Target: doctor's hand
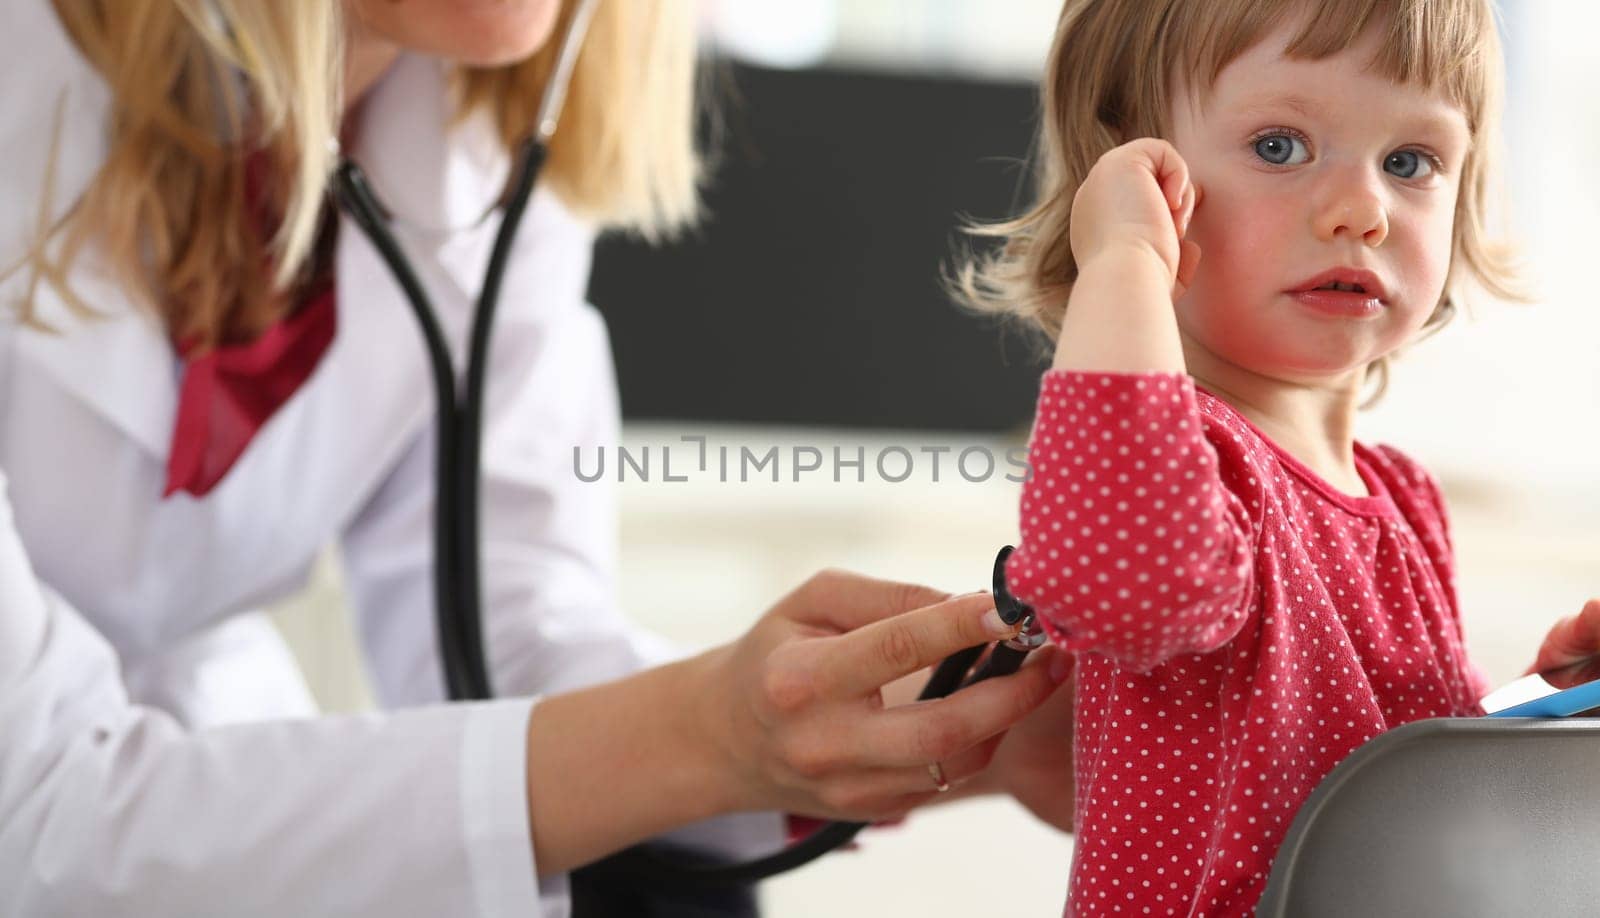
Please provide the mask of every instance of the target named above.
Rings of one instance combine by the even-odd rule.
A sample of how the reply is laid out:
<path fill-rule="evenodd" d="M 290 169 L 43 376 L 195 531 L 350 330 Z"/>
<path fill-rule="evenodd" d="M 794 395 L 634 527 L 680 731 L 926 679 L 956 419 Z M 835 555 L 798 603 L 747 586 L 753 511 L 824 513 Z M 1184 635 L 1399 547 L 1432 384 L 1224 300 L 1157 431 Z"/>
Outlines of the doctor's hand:
<path fill-rule="evenodd" d="M 1600 597 L 1588 601 L 1576 615 L 1561 619 L 1551 629 L 1540 646 L 1534 665 L 1527 670 L 1529 674 L 1562 667 L 1600 653 Z"/>
<path fill-rule="evenodd" d="M 814 576 L 775 605 L 739 641 L 622 679 L 547 697 L 532 707 L 525 730 L 528 819 L 539 875 L 561 873 L 659 833 L 729 811 L 770 810 L 860 822 L 896 818 L 938 794 L 933 764 L 952 787 L 969 779 L 989 763 L 1005 731 L 1052 695 L 1051 667 L 1034 665 L 962 690 L 947 698 L 894 706 L 885 703 L 883 687 L 938 662 L 958 650 L 1016 634 L 1001 623 L 988 593 L 954 597 L 926 588 L 830 570 Z"/>
<path fill-rule="evenodd" d="M 883 688 L 897 679 L 923 670 L 956 651 L 1017 633 L 1002 623 L 987 592 L 954 597 L 922 587 L 829 570 L 815 576 L 778 603 L 739 641 L 716 651 L 700 719 L 714 748 L 720 749 L 744 790 L 743 808 L 775 808 L 819 817 L 868 821 L 897 818 L 938 793 L 929 765 L 937 763 L 949 785 L 958 785 L 986 768 L 1005 730 L 1043 703 L 1054 690 L 1049 667 L 1028 666 L 1012 676 L 989 680 L 942 699 L 895 706 L 885 705 Z"/>
<path fill-rule="evenodd" d="M 1044 822 L 1064 832 L 1073 832 L 1075 789 L 1074 742 L 1075 656 L 1051 644 L 1035 650 L 1023 668 L 1049 669 L 1051 683 L 1059 683 L 1047 701 L 1007 731 L 1002 738 L 990 767 L 951 797 L 1001 792 L 1012 796 Z"/>

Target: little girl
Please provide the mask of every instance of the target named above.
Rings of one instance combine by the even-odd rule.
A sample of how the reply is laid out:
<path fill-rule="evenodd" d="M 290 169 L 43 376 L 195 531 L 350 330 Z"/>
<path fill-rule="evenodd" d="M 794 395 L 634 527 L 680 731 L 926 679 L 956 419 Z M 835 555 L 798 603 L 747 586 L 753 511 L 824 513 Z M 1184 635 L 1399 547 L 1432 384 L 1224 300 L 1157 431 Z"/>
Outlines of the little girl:
<path fill-rule="evenodd" d="M 1053 368 L 1043 378 L 1021 510 L 1022 543 L 1007 565 L 1010 589 L 1037 609 L 1052 639 L 1078 654 L 1075 827 L 1078 832 L 1067 914 L 1249 915 L 1260 895 L 1274 855 L 1300 804 L 1342 757 L 1381 732 L 1419 718 L 1477 714 L 1486 685 L 1467 659 L 1454 589 L 1451 546 L 1441 494 L 1427 471 L 1395 449 L 1354 442 L 1351 426 L 1371 383 L 1381 390 L 1389 356 L 1448 320 L 1459 283 L 1469 277 L 1499 297 L 1518 298 L 1505 254 L 1488 244 L 1483 226 L 1503 69 L 1490 0 L 1350 0 L 1329 5 L 1280 0 L 1067 0 L 1044 82 L 1043 188 L 1033 211 L 992 231 L 1008 244 L 964 279 L 978 305 L 1024 315 L 1057 339 Z"/>

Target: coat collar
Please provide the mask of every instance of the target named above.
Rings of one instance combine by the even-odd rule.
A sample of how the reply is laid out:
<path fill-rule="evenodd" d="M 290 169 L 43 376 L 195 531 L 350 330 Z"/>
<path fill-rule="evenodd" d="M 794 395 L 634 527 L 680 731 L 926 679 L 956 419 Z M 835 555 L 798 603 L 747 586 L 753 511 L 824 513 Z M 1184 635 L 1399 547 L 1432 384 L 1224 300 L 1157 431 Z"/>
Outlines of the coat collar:
<path fill-rule="evenodd" d="M 486 115 L 476 116 L 444 132 L 452 113 L 445 64 L 426 57 L 404 54 L 374 89 L 363 110 L 354 155 L 395 214 L 412 254 L 424 262 L 436 260 L 462 291 L 474 291 L 489 222 L 481 218 L 502 188 L 510 165 Z M 8 316 L 0 333 L 0 360 L 5 337 L 13 337 L 15 352 L 29 367 L 48 374 L 158 459 L 168 455 L 176 411 L 180 365 L 157 317 L 137 305 L 96 263 L 89 250 L 75 264 L 70 283 L 76 296 L 94 310 L 91 316 L 71 308 L 46 282 L 34 283 L 26 266 L 0 283 L 0 303 L 30 295 L 41 327 L 18 325 Z M 51 220 L 58 219 L 82 193 L 104 160 L 110 99 L 106 86 L 65 34 L 47 0 L 25 0 L 22 27 L 7 30 L 0 49 L 16 45 L 17 58 L 38 62 L 27 88 L 13 80 L 0 96 L 0 124 L 31 126 L 0 137 L 0 202 L 0 268 L 16 261 L 36 236 L 43 207 L 50 202 Z M 61 86 L 58 100 L 37 91 L 39 86 Z M 59 143 L 54 143 L 48 125 L 58 125 Z M 341 249 L 355 228 L 346 224 Z M 52 148 L 58 152 L 54 168 L 49 167 Z"/>
<path fill-rule="evenodd" d="M 18 324 L 12 314 L 1 315 L 0 344 L 12 337 L 15 355 L 56 379 L 61 386 L 86 401 L 142 445 L 164 456 L 176 399 L 173 353 L 155 316 L 138 308 L 98 265 L 91 249 L 76 261 L 70 282 L 76 296 L 93 310 L 92 316 L 68 307 L 62 296 L 21 262 L 43 228 L 57 224 L 79 198 L 105 160 L 110 99 L 108 88 L 67 36 L 48 0 L 24 0 L 9 11 L 18 17 L 0 32 L 0 59 L 29 61 L 28 80 L 8 80 L 0 94 L 0 123 L 7 131 L 0 140 L 0 234 L 0 269 L 18 265 L 0 287 L 0 306 L 8 310 L 27 296 L 40 327 Z"/>
<path fill-rule="evenodd" d="M 488 113 L 481 108 L 458 122 L 448 65 L 440 59 L 403 53 L 363 100 L 350 154 L 366 173 L 369 181 L 398 226 L 416 239 L 439 241 L 484 225 L 508 178 L 510 162 Z"/>
<path fill-rule="evenodd" d="M 154 456 L 166 457 L 175 420 L 179 363 L 159 321 L 149 310 L 138 308 L 106 273 L 86 265 L 75 265 L 71 280 L 73 292 L 94 311 L 87 314 L 68 305 L 56 290 L 41 282 L 34 294 L 35 314 L 42 327 L 23 326 L 14 328 L 17 355 L 27 364 L 24 372 L 43 371 Z"/>

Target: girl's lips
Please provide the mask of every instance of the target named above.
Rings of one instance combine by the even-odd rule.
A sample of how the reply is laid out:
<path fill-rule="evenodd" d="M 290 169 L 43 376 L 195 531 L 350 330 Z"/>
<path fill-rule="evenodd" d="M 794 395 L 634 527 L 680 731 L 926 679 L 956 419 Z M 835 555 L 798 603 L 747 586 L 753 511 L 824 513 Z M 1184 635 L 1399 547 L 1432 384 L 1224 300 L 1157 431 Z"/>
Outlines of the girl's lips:
<path fill-rule="evenodd" d="M 1378 297 L 1371 294 L 1333 290 L 1305 290 L 1290 292 L 1289 295 L 1315 311 L 1334 316 L 1350 318 L 1365 318 L 1378 315 L 1383 309 L 1383 303 Z"/>

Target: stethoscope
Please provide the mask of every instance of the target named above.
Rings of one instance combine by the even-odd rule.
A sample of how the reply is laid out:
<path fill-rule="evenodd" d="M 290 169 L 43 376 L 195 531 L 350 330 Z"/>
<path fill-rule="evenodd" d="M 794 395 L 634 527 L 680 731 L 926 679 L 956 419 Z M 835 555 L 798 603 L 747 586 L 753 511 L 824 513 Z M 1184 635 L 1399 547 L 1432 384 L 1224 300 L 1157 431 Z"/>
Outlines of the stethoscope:
<path fill-rule="evenodd" d="M 381 203 L 361 167 L 342 156 L 331 180 L 334 197 L 381 254 L 411 307 L 420 326 L 431 365 L 438 411 L 434 528 L 434 584 L 436 628 L 448 696 L 453 700 L 480 700 L 494 697 L 481 634 L 478 505 L 482 416 L 488 349 L 506 263 L 557 124 L 576 60 L 598 0 L 579 0 L 536 115 L 534 134 L 519 144 L 506 192 L 497 204 L 504 208 L 472 319 L 463 392 L 458 400 L 448 345 L 426 291 L 390 229 L 391 212 Z"/>
<path fill-rule="evenodd" d="M 478 507 L 482 418 L 488 349 L 506 262 L 540 170 L 546 159 L 580 47 L 599 0 L 579 0 L 539 107 L 534 134 L 519 145 L 506 194 L 496 203 L 504 208 L 471 323 L 464 385 L 458 399 L 448 346 L 429 297 L 390 228 L 391 212 L 381 203 L 359 165 L 342 157 L 331 181 L 336 201 L 376 247 L 404 294 L 420 326 L 430 361 L 438 410 L 436 493 L 434 516 L 434 582 L 436 633 L 450 700 L 482 700 L 494 697 L 481 629 Z M 775 854 L 745 863 L 712 863 L 683 851 L 670 857 L 651 844 L 622 851 L 584 869 L 626 882 L 643 879 L 667 889 L 688 890 L 752 883 L 802 865 L 850 841 L 867 823 L 834 822 Z M 1007 592 L 1002 569 L 1012 547 L 1006 546 L 995 560 L 992 591 L 1002 618 L 1011 624 L 1023 623 L 1023 633 L 1009 641 L 973 647 L 943 660 L 921 693 L 918 700 L 936 699 L 980 680 L 1012 673 L 1044 638 L 1030 610 Z"/>

